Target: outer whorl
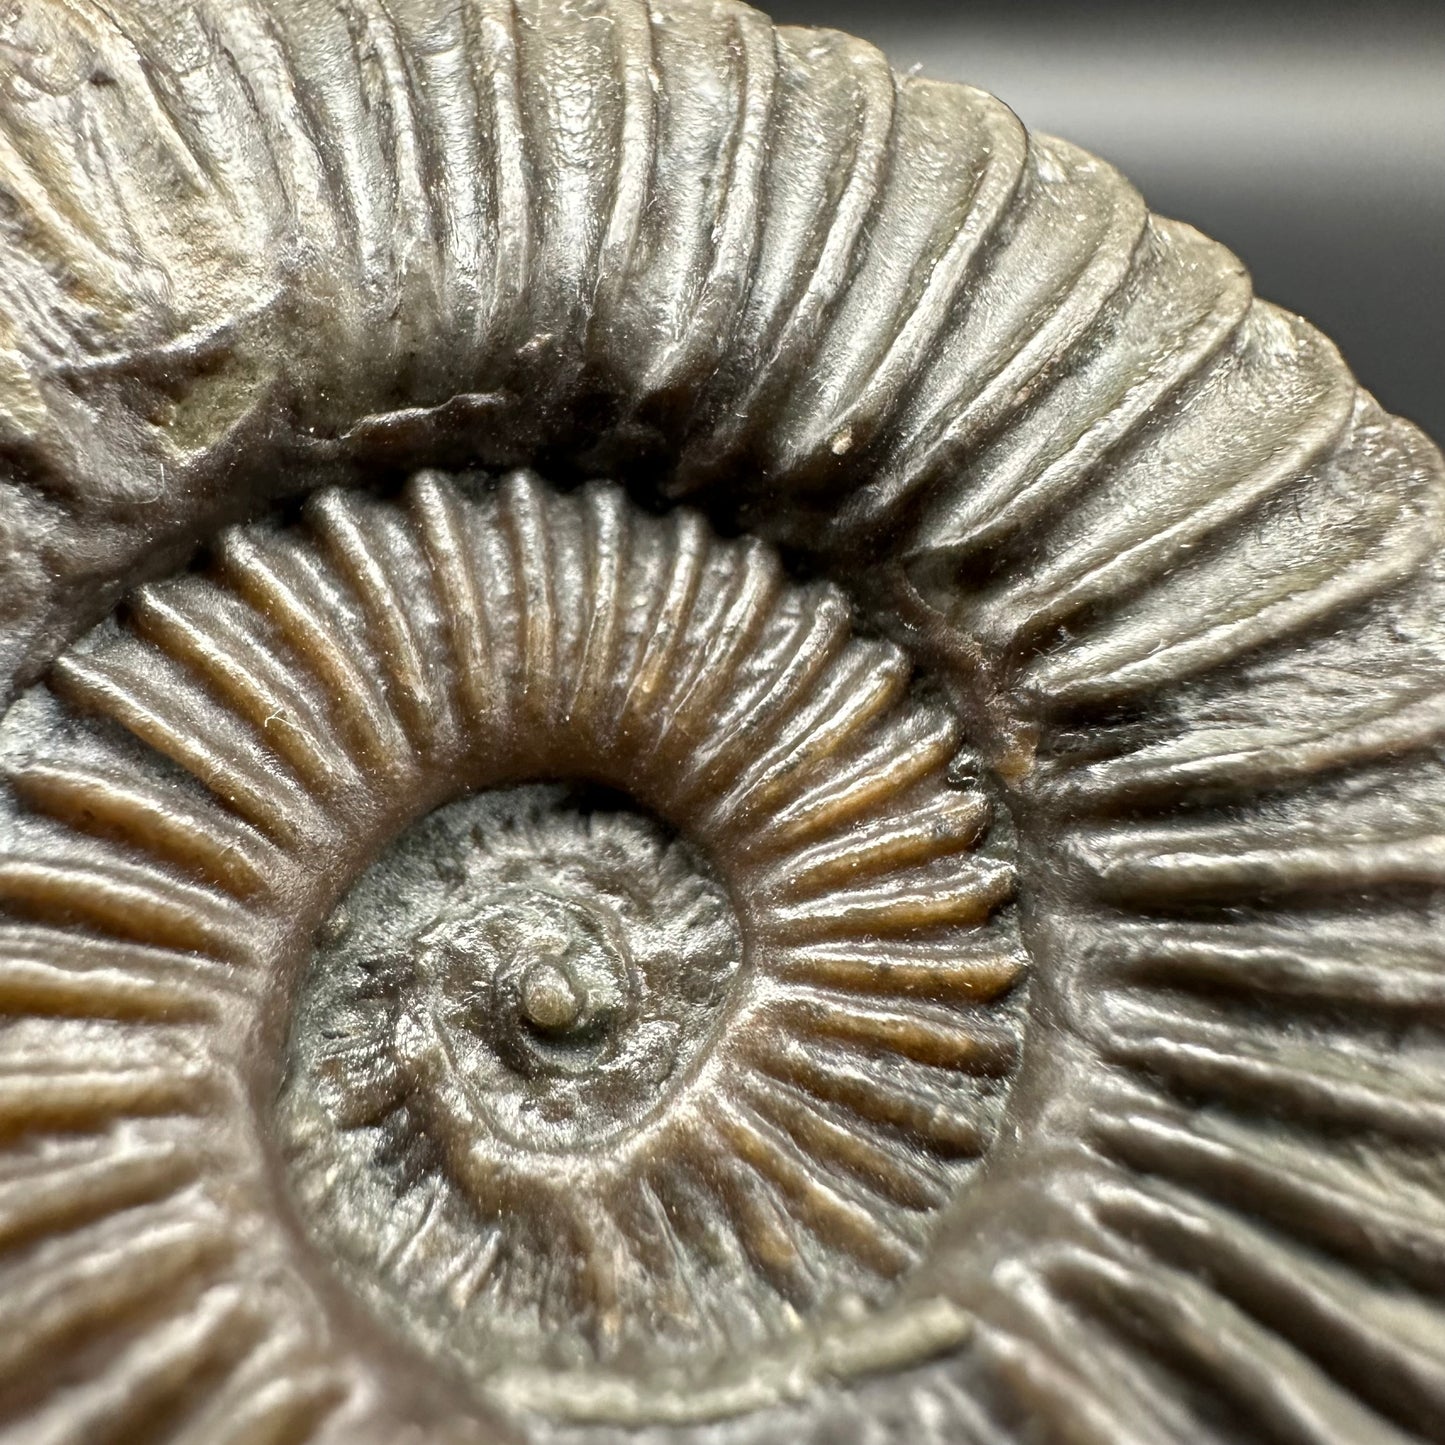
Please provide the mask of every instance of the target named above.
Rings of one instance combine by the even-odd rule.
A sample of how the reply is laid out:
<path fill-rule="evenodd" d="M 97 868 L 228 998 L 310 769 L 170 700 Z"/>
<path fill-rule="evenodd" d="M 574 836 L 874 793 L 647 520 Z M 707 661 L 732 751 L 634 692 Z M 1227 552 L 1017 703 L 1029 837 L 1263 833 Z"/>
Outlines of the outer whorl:
<path fill-rule="evenodd" d="M 565 1439 L 1387 1443 L 1439 1438 L 1445 1414 L 1445 1015 L 1441 457 L 1413 428 L 1384 414 L 1307 324 L 1253 299 L 1237 262 L 1189 228 L 1153 217 L 1116 173 L 969 88 L 895 76 L 873 49 L 838 34 L 780 29 L 729 0 L 29 0 L 0 21 L 0 669 L 10 701 L 0 741 L 0 1438 L 22 1443 Z"/>

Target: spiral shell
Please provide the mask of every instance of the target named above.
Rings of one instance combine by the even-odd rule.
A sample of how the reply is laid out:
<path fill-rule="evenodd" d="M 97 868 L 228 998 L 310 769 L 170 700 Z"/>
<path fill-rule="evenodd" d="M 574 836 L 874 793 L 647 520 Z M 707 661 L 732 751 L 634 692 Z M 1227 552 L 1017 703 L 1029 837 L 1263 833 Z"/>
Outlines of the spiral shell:
<path fill-rule="evenodd" d="M 0 876 L 0 899 L 238 968 L 259 996 L 205 1051 L 217 1063 L 286 1013 L 286 982 L 345 893 L 302 994 L 279 1131 L 303 1214 L 365 1288 L 381 1258 L 427 1343 L 471 1373 L 656 1352 L 724 1355 L 748 1334 L 791 1334 L 805 1305 L 866 1290 L 917 1260 L 923 1229 L 992 1133 L 995 1094 L 1016 1053 L 1014 1009 L 989 1014 L 1021 972 L 1011 928 L 989 924 L 1014 887 L 1009 865 L 974 853 L 991 820 L 986 797 L 945 777 L 959 750 L 958 723 L 936 703 L 906 703 L 910 667 L 895 645 L 849 638 L 848 607 L 834 588 L 790 586 L 758 544 L 716 542 L 694 513 L 649 519 L 609 489 L 563 498 L 523 475 L 479 499 L 428 473 L 401 508 L 326 491 L 309 509 L 306 535 L 232 533 L 221 542 L 218 578 L 190 576 L 134 595 L 127 633 L 63 655 L 51 675 L 62 696 L 94 720 L 57 749 L 12 760 L 11 784 L 32 810 L 53 821 Z M 608 787 L 647 813 L 577 810 L 515 785 L 559 776 Z M 25 934 L 32 961 L 62 972 L 71 940 L 66 930 Z M 380 841 L 400 835 L 373 874 L 346 892 Z M 184 835 L 150 832 L 184 798 Z M 51 1066 L 83 1070 L 88 1042 L 68 1061 L 57 1038 Z M 677 842 L 648 829 L 646 815 L 681 830 Z"/>
<path fill-rule="evenodd" d="M 870 47 L 834 33 L 779 29 L 733 0 L 32 0 L 0 22 L 0 668 L 13 698 L 0 729 L 0 1425 L 25 1442 L 616 1438 L 811 1439 L 1379 1442 L 1434 1438 L 1445 1415 L 1441 885 L 1442 459 L 1360 390 L 1318 332 L 1252 297 L 1238 263 L 1190 228 L 1154 217 L 1116 173 L 969 88 L 895 76 Z"/>

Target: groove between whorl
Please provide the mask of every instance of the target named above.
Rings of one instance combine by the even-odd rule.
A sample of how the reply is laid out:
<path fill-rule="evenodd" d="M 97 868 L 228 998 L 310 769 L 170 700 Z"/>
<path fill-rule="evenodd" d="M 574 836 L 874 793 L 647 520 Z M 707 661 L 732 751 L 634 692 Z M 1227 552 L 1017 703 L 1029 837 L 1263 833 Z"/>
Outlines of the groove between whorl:
<path fill-rule="evenodd" d="M 947 1358 L 737 1419 L 718 1438 L 1014 1439 L 1033 1429 L 1106 1442 L 1274 1437 L 1345 1444 L 1431 1438 L 1444 1414 L 1440 886 L 1445 883 L 1440 453 L 1359 389 L 1330 343 L 1301 320 L 1255 300 L 1235 258 L 1188 227 L 1152 216 L 1118 173 L 970 88 L 896 76 L 868 45 L 830 32 L 786 30 L 727 0 L 300 0 L 44 1 L 0 19 L 10 76 L 0 108 L 0 661 L 17 729 L 58 706 L 33 682 L 134 584 L 175 572 L 232 522 L 325 487 L 342 538 L 354 488 L 388 497 L 419 467 L 539 465 L 566 484 L 609 475 L 658 511 L 685 500 L 718 527 L 782 544 L 795 571 L 824 574 L 940 684 L 1007 815 L 1032 982 L 1019 1078 L 981 1189 L 950 1215 L 932 1274 Z M 295 732 L 286 757 L 301 794 L 250 755 L 229 773 L 192 747 L 178 767 L 227 784 L 246 825 L 217 820 L 195 853 L 197 800 L 175 782 L 28 762 L 5 797 L 0 891 L 26 915 L 4 922 L 0 990 L 14 1014 L 0 1050 L 21 1203 L 0 1207 L 5 1302 L 23 1314 L 48 1296 L 23 1199 L 35 1145 L 83 1232 L 61 1249 L 104 1262 L 117 1300 L 166 1299 L 234 1249 L 210 1184 L 173 1197 L 218 1143 L 198 1119 L 230 1087 L 193 1058 L 192 1021 L 251 1007 L 246 935 L 213 895 L 263 892 L 275 848 L 299 848 L 313 820 L 296 799 L 406 751 L 433 712 L 423 669 L 391 696 L 342 657 L 324 686 L 352 700 L 357 769 Z M 209 1419 L 304 1440 L 344 1398 L 314 1320 L 258 1358 L 226 1354 L 264 1326 L 254 1297 L 217 1287 L 197 1299 L 193 1338 L 160 1333 L 136 1356 L 140 1379 L 176 1378 L 244 1357 Z M 143 821 L 152 858 L 89 874 L 32 815 L 79 816 L 102 799 L 101 830 Z M 93 638 L 52 672 L 114 711 L 128 699 L 96 681 Z M 47 1064 L 44 1031 L 58 1014 L 87 1041 L 83 1070 Z M 180 648 L 188 620 L 151 600 L 127 624 Z M 850 1377 L 851 1343 L 829 1336 L 800 1378 Z M 102 1216 L 117 1207 L 156 1248 L 131 1258 Z M 0 1360 L 17 1379 L 51 1338 L 38 1328 Z M 80 1296 L 53 1291 L 45 1328 L 63 1338 Z M 258 707 L 286 669 L 228 679 Z M 219 559 L 264 595 L 244 537 Z M 136 1017 L 166 1020 L 131 1053 L 115 1027 Z M 131 698 L 123 725 L 155 728 L 153 700 Z M 125 1168 L 107 1164 L 115 1115 Z"/>

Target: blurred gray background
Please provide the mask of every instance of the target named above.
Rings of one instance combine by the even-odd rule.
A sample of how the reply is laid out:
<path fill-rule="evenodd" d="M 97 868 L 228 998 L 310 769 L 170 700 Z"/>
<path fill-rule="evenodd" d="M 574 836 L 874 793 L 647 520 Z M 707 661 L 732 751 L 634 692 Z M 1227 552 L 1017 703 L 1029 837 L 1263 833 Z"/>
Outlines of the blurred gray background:
<path fill-rule="evenodd" d="M 1359 378 L 1390 410 L 1412 417 L 1445 442 L 1445 0 L 1254 0 L 1074 0 L 1068 4 L 966 0 L 753 0 L 780 22 L 831 25 L 875 41 L 900 67 L 983 86 L 1008 103 L 1030 127 L 1060 135 L 1109 159 L 1135 181 L 1154 210 L 1192 223 L 1232 248 L 1252 270 L 1258 293 L 1310 318 L 1338 343 Z"/>

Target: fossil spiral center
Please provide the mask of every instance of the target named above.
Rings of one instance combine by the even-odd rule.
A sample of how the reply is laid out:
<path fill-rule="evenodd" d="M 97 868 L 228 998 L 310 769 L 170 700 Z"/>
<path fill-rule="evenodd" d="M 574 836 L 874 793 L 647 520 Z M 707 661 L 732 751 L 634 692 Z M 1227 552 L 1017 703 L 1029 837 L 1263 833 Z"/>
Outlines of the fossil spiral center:
<path fill-rule="evenodd" d="M 1188 226 L 1154 216 L 1109 165 L 1022 124 L 981 90 L 895 72 L 861 40 L 771 22 L 739 0 L 11 0 L 0 19 L 0 1440 L 98 1445 L 427 1445 L 1089 1440 L 1098 1445 L 1441 1441 L 1445 1398 L 1445 466 L 1416 430 L 1387 416 L 1303 319 L 1255 301 L 1240 262 Z"/>
<path fill-rule="evenodd" d="M 807 1346 L 809 1324 L 840 1329 L 897 1304 L 947 1204 L 978 1170 L 1018 1055 L 1014 876 L 988 795 L 950 776 L 966 740 L 958 720 L 894 643 L 852 636 L 850 603 L 828 584 L 794 584 L 758 543 L 713 539 L 693 514 L 649 517 L 608 487 L 563 494 L 520 474 L 498 490 L 419 480 L 414 515 L 389 502 L 333 501 L 337 535 L 375 545 L 409 580 L 436 567 L 444 595 L 380 611 L 363 628 L 329 590 L 308 599 L 295 636 L 274 639 L 291 666 L 315 644 L 326 667 L 364 691 L 367 669 L 346 660 L 375 639 L 386 659 L 377 696 L 344 712 L 315 797 L 331 809 L 338 779 L 355 778 L 353 850 L 332 871 L 298 855 L 294 873 L 307 920 L 340 897 L 318 935 L 294 933 L 287 956 L 311 959 L 285 986 L 289 1034 L 273 1127 L 302 1244 L 368 1308 L 387 1350 L 398 1337 L 474 1386 L 570 1414 L 574 1387 L 664 1396 L 682 1380 L 730 1395 L 747 1360 Z M 246 575 L 314 565 L 285 535 Z M 345 580 L 375 573 L 352 549 Z M 452 799 L 410 823 L 418 798 Z"/>
<path fill-rule="evenodd" d="M 671 1076 L 685 1051 L 707 1027 L 707 1015 L 674 988 L 677 952 L 666 934 L 669 919 L 637 913 L 637 899 L 622 897 L 597 865 L 580 862 L 571 887 L 533 881 L 488 888 L 491 868 L 473 859 L 480 896 L 464 893 L 451 912 L 417 940 L 414 980 L 402 986 L 404 1018 L 397 1045 L 403 1066 L 447 1140 L 469 1140 L 482 1131 L 519 1148 L 575 1148 L 639 1117 L 654 1089 Z M 735 940 L 725 937 L 725 903 L 717 900 L 718 947 L 712 962 L 736 955 Z M 644 822 L 612 819 L 622 835 L 640 843 Z M 530 863 L 539 874 L 560 865 L 556 854 L 545 851 Z M 709 893 L 716 884 L 688 874 L 687 885 Z"/>
<path fill-rule="evenodd" d="M 398 842 L 353 890 L 308 982 L 297 1038 L 303 1073 L 312 1059 L 334 1083 L 391 1080 L 389 1104 L 415 1118 L 454 1181 L 485 1208 L 496 1190 L 496 1148 L 538 1154 L 594 1149 L 638 1125 L 707 1035 L 742 955 L 738 927 L 722 887 L 696 851 L 635 810 L 595 807 L 559 785 L 494 790 L 442 810 Z M 338 1071 L 338 1046 L 361 1068 Z"/>
<path fill-rule="evenodd" d="M 432 942 L 423 957 L 423 967 L 440 994 L 463 1001 L 462 1027 L 474 1033 L 494 1035 L 497 1045 L 522 1072 L 565 1072 L 615 1046 L 620 1025 L 637 1000 L 638 986 L 630 953 L 616 914 L 582 900 L 533 889 L 507 889 L 486 901 L 473 916 Z M 490 992 L 480 1012 L 470 1013 L 477 976 L 490 978 Z"/>
<path fill-rule="evenodd" d="M 576 1025 L 582 1013 L 586 1000 L 572 972 L 551 962 L 543 962 L 529 969 L 522 983 L 522 1009 L 525 1018 L 536 1027 L 548 1031 L 571 1029 Z"/>

